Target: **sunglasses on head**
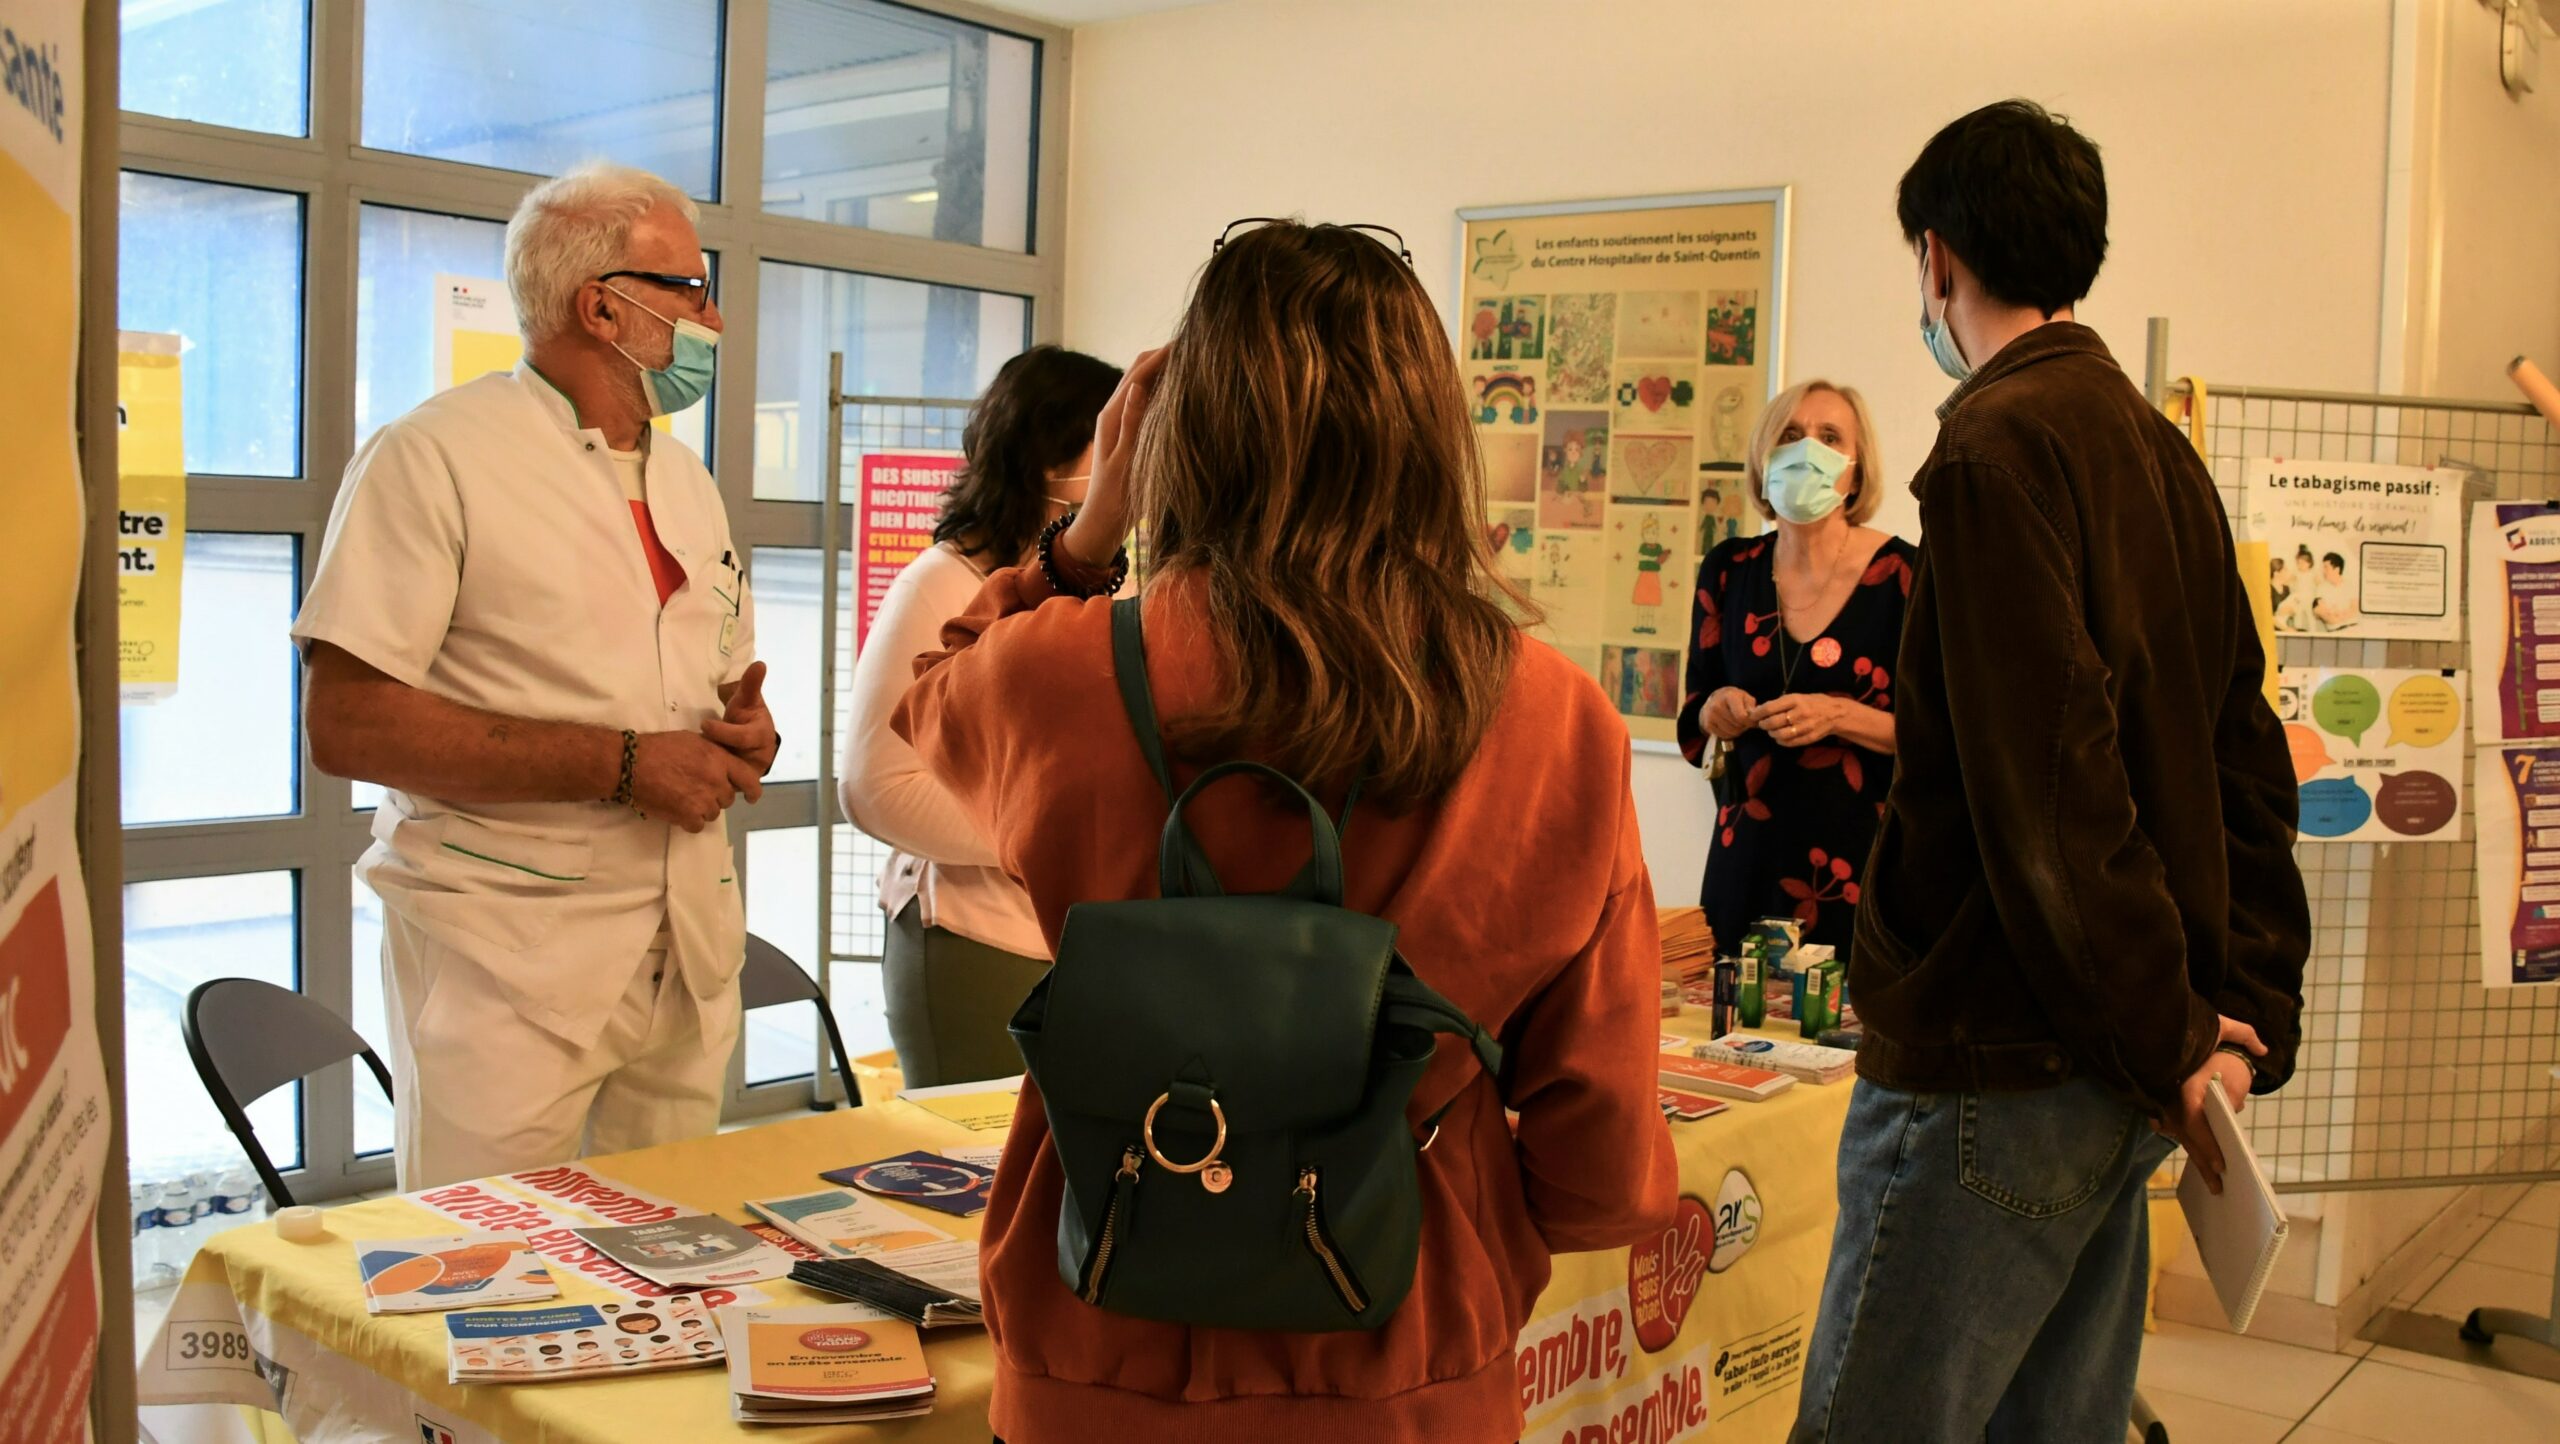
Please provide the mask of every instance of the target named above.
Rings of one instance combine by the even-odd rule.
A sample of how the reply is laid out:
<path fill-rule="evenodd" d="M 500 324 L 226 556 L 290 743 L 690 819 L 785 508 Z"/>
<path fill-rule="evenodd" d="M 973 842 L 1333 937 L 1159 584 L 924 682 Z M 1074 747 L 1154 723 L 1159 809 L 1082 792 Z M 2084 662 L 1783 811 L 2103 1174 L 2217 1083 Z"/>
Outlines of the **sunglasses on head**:
<path fill-rule="evenodd" d="M 1392 244 L 1387 246 L 1409 267 L 1413 258 L 1400 232 L 1383 225 L 1371 223 L 1319 223 L 1316 227 L 1368 232 L 1391 239 Z M 1263 225 L 1292 223 L 1289 218 L 1271 217 L 1247 217 L 1230 222 L 1212 244 L 1213 255 L 1240 229 Z"/>

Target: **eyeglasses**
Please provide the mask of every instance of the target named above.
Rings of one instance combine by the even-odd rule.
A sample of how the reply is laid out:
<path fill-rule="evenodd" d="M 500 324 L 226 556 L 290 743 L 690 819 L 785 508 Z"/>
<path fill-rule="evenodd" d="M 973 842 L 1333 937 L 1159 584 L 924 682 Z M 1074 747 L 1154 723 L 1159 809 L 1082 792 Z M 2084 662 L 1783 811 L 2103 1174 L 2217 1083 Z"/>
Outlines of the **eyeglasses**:
<path fill-rule="evenodd" d="M 1372 232 L 1393 240 L 1390 248 L 1410 267 L 1413 258 L 1400 232 L 1384 225 L 1371 223 L 1319 223 L 1325 228 Z M 1240 229 L 1259 225 L 1292 223 L 1288 218 L 1270 217 L 1247 217 L 1230 222 L 1212 244 L 1213 255 Z"/>
<path fill-rule="evenodd" d="M 648 281 L 669 288 L 685 295 L 695 309 L 699 310 L 714 299 L 710 278 L 626 269 L 606 272 L 595 278 L 601 282 L 626 277 Z"/>

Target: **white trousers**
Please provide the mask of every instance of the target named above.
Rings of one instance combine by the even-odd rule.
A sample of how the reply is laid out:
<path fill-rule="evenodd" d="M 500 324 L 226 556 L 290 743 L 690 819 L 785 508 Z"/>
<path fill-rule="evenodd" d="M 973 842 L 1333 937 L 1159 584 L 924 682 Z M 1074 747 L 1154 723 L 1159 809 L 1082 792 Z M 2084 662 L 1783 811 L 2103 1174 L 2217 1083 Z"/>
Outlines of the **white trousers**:
<path fill-rule="evenodd" d="M 393 912 L 384 915 L 382 966 L 396 1109 L 395 1158 L 399 1188 L 413 1190 L 707 1135 L 718 1128 L 728 1063 L 740 1032 L 739 998 L 734 986 L 717 1000 L 697 1001 L 661 951 L 647 953 L 593 1047 L 580 1049 L 520 1015 L 491 984 L 487 972 Z"/>

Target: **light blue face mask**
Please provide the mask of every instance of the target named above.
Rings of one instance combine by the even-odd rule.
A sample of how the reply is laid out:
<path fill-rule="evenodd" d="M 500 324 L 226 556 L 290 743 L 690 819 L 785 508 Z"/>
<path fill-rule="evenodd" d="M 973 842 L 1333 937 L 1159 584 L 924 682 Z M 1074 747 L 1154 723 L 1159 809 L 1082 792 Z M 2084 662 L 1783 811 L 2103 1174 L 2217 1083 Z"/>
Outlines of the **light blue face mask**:
<path fill-rule="evenodd" d="M 668 318 L 615 287 L 606 288 L 649 314 L 669 324 L 674 334 L 671 361 L 664 369 L 645 366 L 615 342 L 615 349 L 641 370 L 654 416 L 672 415 L 700 402 L 711 386 L 716 366 L 716 347 L 721 334 L 693 320 Z"/>
<path fill-rule="evenodd" d="M 1943 313 L 1934 321 L 1929 317 L 1925 299 L 1927 275 L 1924 257 L 1923 281 L 1924 287 L 1924 301 L 1920 324 L 1924 341 L 1933 359 L 1945 374 L 1959 382 L 1968 378 L 1972 368 L 1963 356 Z"/>
<path fill-rule="evenodd" d="M 1764 473 L 1766 501 L 1781 519 L 1804 526 L 1818 522 L 1840 507 L 1846 499 L 1836 485 L 1851 463 L 1850 457 L 1809 436 L 1778 447 L 1771 454 Z"/>

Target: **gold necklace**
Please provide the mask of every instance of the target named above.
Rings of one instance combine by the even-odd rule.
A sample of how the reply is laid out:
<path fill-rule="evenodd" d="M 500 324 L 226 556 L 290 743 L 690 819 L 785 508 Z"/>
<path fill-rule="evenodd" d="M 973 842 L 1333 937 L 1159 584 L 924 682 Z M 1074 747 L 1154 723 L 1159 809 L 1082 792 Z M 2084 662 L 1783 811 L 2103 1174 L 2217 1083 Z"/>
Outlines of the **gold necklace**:
<path fill-rule="evenodd" d="M 1777 547 L 1771 551 L 1773 597 L 1778 611 L 1779 629 L 1776 641 L 1781 665 L 1781 694 L 1791 693 L 1795 669 L 1807 655 L 1813 642 L 1797 642 L 1794 660 L 1789 660 L 1787 646 L 1794 640 L 1788 618 L 1789 606 L 1780 583 Z M 1817 599 L 1826 594 L 1830 585 L 1843 571 L 1841 562 L 1851 557 L 1854 539 L 1844 537 L 1841 550 L 1827 569 L 1817 589 Z"/>

